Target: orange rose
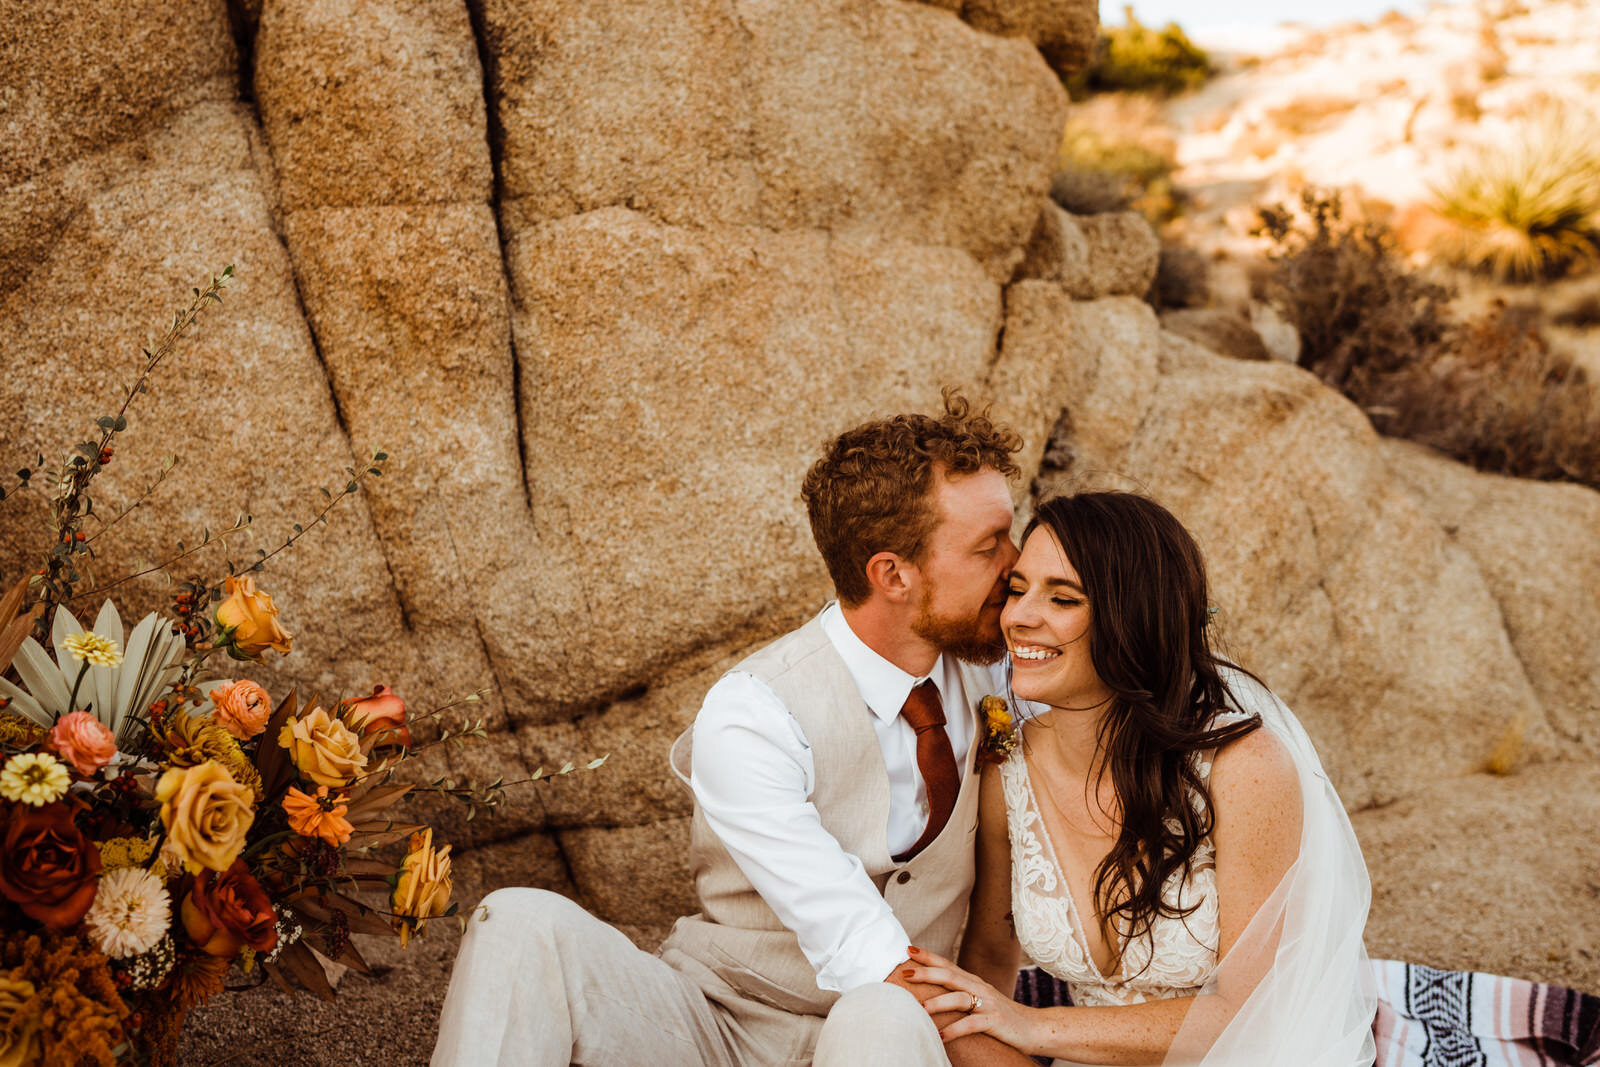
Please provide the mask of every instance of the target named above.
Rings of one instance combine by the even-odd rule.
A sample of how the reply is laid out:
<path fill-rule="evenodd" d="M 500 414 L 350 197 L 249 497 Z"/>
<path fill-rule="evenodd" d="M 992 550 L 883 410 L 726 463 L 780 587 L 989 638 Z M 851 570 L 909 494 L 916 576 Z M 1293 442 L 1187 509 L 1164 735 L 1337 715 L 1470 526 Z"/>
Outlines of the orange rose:
<path fill-rule="evenodd" d="M 195 876 L 181 906 L 183 925 L 190 938 L 203 952 L 216 957 L 233 957 L 245 946 L 259 952 L 270 952 L 277 945 L 276 918 L 269 896 L 250 873 L 244 860 L 235 860 L 227 870 L 220 873 L 205 869 Z"/>
<path fill-rule="evenodd" d="M 347 785 L 366 769 L 367 758 L 361 749 L 359 739 L 345 724 L 330 716 L 326 710 L 318 707 L 297 718 L 290 718 L 281 729 L 278 740 L 280 746 L 289 750 L 292 761 L 303 775 L 320 785 L 337 788 Z"/>
<path fill-rule="evenodd" d="M 342 793 L 330 798 L 328 786 L 319 786 L 314 797 L 295 787 L 289 787 L 282 801 L 290 826 L 296 833 L 306 837 L 316 837 L 335 847 L 342 845 L 349 840 L 353 831 L 351 823 L 344 817 L 348 811 L 348 797 Z"/>
<path fill-rule="evenodd" d="M 391 906 L 396 918 L 392 921 L 404 948 L 412 930 L 422 934 L 426 919 L 442 915 L 448 910 L 452 891 L 450 855 L 450 846 L 446 845 L 436 850 L 431 845 L 432 832 L 431 828 L 411 835 L 408 850 L 391 895 Z"/>
<path fill-rule="evenodd" d="M 49 743 L 51 748 L 83 777 L 89 778 L 110 762 L 117 750 L 114 734 L 92 714 L 79 710 L 62 716 L 49 731 Z"/>
<path fill-rule="evenodd" d="M 228 682 L 211 689 L 209 696 L 214 708 L 212 717 L 234 737 L 242 741 L 250 739 L 263 731 L 272 714 L 271 702 L 266 690 L 254 681 L 243 680 L 236 682 Z"/>
<path fill-rule="evenodd" d="M 411 745 L 411 736 L 405 722 L 405 702 L 386 685 L 376 685 L 371 696 L 344 702 L 342 706 L 343 720 L 363 739 L 379 734 L 379 741 L 407 746 Z"/>
<path fill-rule="evenodd" d="M 24 914 L 53 930 L 62 931 L 78 923 L 89 909 L 95 895 L 102 866 L 99 848 L 74 825 L 72 808 L 67 803 L 53 803 L 37 807 L 21 804 L 0 804 L 0 894 L 18 905 Z"/>
<path fill-rule="evenodd" d="M 291 649 L 292 635 L 283 630 L 277 620 L 278 611 L 269 595 L 256 590 L 253 577 L 228 577 L 225 581 L 226 598 L 216 607 L 215 618 L 219 631 L 219 642 L 233 658 L 259 660 L 263 652 L 270 649 L 286 655 Z"/>

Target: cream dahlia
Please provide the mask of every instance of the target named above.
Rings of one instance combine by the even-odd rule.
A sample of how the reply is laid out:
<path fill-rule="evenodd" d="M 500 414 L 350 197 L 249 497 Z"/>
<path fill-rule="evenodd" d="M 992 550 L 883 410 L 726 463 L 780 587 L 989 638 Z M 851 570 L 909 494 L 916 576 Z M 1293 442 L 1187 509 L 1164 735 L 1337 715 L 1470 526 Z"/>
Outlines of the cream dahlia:
<path fill-rule="evenodd" d="M 171 923 L 171 898 L 160 880 L 142 867 L 125 867 L 106 872 L 101 879 L 94 899 L 84 921 L 95 944 L 106 956 L 119 959 L 141 954 L 153 948 L 166 933 Z"/>

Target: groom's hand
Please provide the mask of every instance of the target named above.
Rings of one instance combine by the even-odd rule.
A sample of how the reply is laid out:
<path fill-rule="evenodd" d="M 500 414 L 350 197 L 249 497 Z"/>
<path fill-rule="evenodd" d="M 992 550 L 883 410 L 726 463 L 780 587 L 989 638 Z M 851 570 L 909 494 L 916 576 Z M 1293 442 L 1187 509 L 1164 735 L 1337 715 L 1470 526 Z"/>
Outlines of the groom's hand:
<path fill-rule="evenodd" d="M 945 1049 L 953 1067 L 1038 1067 L 1033 1059 L 985 1033 L 979 1033 L 958 1038 L 945 1044 Z M 902 976 L 902 971 L 917 966 L 909 957 L 891 971 L 885 980 L 909 991 L 922 1003 L 935 996 L 950 992 L 943 986 L 909 981 Z M 933 1023 L 941 1030 L 962 1017 L 961 1012 L 945 1012 L 932 1015 Z"/>

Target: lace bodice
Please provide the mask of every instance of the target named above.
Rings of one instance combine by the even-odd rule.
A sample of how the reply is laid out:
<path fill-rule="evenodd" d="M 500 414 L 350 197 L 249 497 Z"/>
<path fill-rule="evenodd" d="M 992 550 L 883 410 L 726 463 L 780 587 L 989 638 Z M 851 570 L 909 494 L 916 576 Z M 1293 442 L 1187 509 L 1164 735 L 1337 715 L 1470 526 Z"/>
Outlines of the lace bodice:
<path fill-rule="evenodd" d="M 1213 846 L 1208 838 L 1197 849 L 1186 884 L 1181 869 L 1173 873 L 1164 888 L 1163 898 L 1182 907 L 1200 905 L 1185 917 L 1157 916 L 1148 936 L 1126 946 L 1115 974 L 1103 975 L 1091 957 L 1075 902 L 1060 867 L 1031 782 L 1022 745 L 1001 766 L 1011 848 L 1013 918 L 1021 947 L 1039 967 L 1067 983 L 1074 1003 L 1086 1006 L 1130 1004 L 1197 993 L 1215 970 L 1220 932 Z M 1209 775 L 1209 757 L 1198 764 L 1202 777 Z"/>

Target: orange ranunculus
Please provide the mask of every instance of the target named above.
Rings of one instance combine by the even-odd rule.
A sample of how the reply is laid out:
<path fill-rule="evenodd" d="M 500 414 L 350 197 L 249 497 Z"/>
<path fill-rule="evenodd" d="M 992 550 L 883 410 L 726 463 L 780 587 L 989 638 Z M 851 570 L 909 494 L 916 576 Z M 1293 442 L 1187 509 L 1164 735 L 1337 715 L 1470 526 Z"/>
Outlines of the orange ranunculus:
<path fill-rule="evenodd" d="M 277 620 L 278 611 L 269 594 L 256 590 L 253 578 L 247 576 L 229 577 L 225 580 L 226 598 L 216 607 L 215 618 L 219 631 L 218 643 L 237 659 L 260 659 L 263 652 L 270 649 L 286 655 L 291 649 L 292 635 L 282 629 Z"/>
<path fill-rule="evenodd" d="M 0 804 L 0 894 L 18 905 L 27 916 L 54 930 L 64 930 L 78 923 L 92 904 L 102 867 L 99 849 L 75 826 L 71 805 L 57 802 L 37 807 L 20 804 Z"/>
<path fill-rule="evenodd" d="M 208 695 L 213 705 L 213 718 L 238 740 L 248 740 L 263 731 L 273 712 L 270 699 L 265 689 L 256 682 L 246 679 L 213 687 Z"/>
<path fill-rule="evenodd" d="M 371 696 L 344 702 L 341 706 L 343 720 L 363 739 L 377 735 L 380 743 L 395 743 L 405 746 L 411 745 L 411 736 L 405 722 L 405 702 L 386 685 L 376 685 Z"/>
<path fill-rule="evenodd" d="M 348 841 L 353 831 L 352 824 L 344 817 L 348 811 L 348 797 L 342 793 L 330 798 L 328 786 L 319 786 L 314 797 L 295 787 L 289 787 L 282 801 L 291 829 L 302 836 L 320 838 L 328 844 L 337 847 Z"/>
<path fill-rule="evenodd" d="M 185 930 L 194 944 L 207 954 L 218 957 L 232 957 L 245 947 L 261 952 L 270 952 L 277 945 L 276 916 L 267 893 L 250 873 L 244 861 L 240 858 L 222 873 L 204 869 L 194 877 L 181 906 L 181 916 Z"/>
<path fill-rule="evenodd" d="M 51 748 L 83 777 L 90 777 L 110 762 L 117 750 L 114 734 L 92 714 L 79 710 L 62 716 L 49 731 L 49 743 Z"/>
<path fill-rule="evenodd" d="M 168 769 L 156 783 L 155 798 L 160 804 L 160 818 L 167 831 L 167 844 L 191 874 L 203 869 L 227 870 L 243 848 L 246 834 L 254 819 L 254 794 L 249 786 L 237 782 L 222 765 L 212 759 L 195 766 Z"/>
<path fill-rule="evenodd" d="M 289 718 L 280 731 L 278 741 L 280 746 L 289 750 L 291 759 L 300 772 L 315 783 L 333 788 L 346 786 L 366 769 L 367 755 L 362 751 L 358 738 L 344 723 L 330 716 L 325 709 L 317 706 L 298 718 Z"/>
<path fill-rule="evenodd" d="M 408 853 L 404 859 L 391 895 L 391 906 L 396 918 L 392 921 L 404 948 L 411 932 L 422 933 L 426 919 L 443 915 L 449 907 L 452 890 L 450 855 L 451 847 L 447 844 L 435 850 L 432 846 L 432 829 L 428 828 L 410 836 Z"/>

